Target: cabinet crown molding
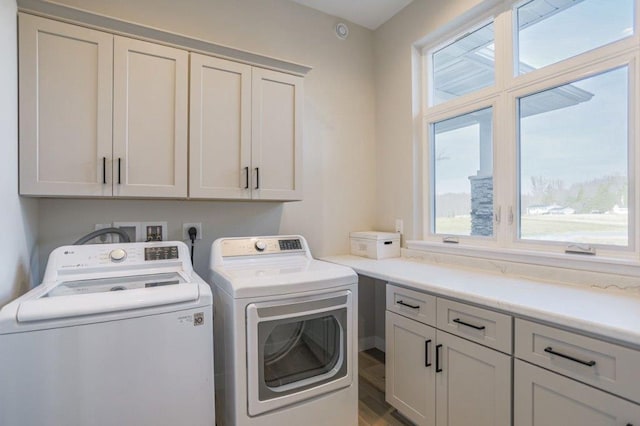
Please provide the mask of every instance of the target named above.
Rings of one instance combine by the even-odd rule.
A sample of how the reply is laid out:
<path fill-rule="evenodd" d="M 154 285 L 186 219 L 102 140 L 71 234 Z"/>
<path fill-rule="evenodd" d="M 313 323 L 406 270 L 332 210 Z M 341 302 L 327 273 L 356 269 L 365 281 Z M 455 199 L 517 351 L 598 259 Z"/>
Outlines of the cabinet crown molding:
<path fill-rule="evenodd" d="M 238 49 L 231 47 L 159 29 L 98 14 L 80 9 L 41 0 L 18 0 L 17 3 L 19 11 L 66 22 L 129 37 L 150 41 L 231 60 L 300 76 L 306 75 L 312 68 L 309 66 Z"/>

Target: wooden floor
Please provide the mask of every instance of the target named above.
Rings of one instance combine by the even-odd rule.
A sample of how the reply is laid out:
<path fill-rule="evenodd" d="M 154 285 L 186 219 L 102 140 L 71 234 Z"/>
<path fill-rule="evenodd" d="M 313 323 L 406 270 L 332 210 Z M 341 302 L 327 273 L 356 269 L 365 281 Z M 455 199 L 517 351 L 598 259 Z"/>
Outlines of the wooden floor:
<path fill-rule="evenodd" d="M 371 349 L 359 353 L 359 426 L 403 426 L 412 425 L 412 423 L 405 419 L 392 407 L 385 400 L 385 377 L 384 352 L 377 349 Z"/>

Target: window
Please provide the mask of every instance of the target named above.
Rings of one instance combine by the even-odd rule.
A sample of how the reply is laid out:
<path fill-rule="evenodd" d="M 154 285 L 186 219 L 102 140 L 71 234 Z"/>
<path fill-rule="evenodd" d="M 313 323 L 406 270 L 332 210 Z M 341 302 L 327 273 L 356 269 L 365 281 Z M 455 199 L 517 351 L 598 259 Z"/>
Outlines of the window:
<path fill-rule="evenodd" d="M 434 233 L 440 234 L 459 235 L 493 236 L 493 189 L 492 108 L 486 108 L 481 110 L 438 122 L 433 125 L 434 151 L 432 155 L 434 159 L 435 210 Z"/>
<path fill-rule="evenodd" d="M 624 38 L 633 34 L 633 0 L 532 0 L 517 8 L 518 46 L 518 73 L 522 74 L 560 61 Z"/>
<path fill-rule="evenodd" d="M 639 179 L 635 160 L 640 117 L 636 108 L 640 103 L 640 40 L 634 19 L 639 0 L 534 0 L 514 3 L 510 10 L 498 9 L 480 25 L 470 26 L 468 31 L 423 47 L 423 134 L 426 171 L 423 202 L 424 240 L 434 242 L 454 242 L 474 246 L 534 250 L 550 253 L 583 253 L 640 260 L 640 235 L 635 228 L 638 198 L 635 194 Z"/>
<path fill-rule="evenodd" d="M 433 79 L 433 104 L 438 104 L 478 90 L 494 84 L 495 63 L 494 56 L 494 35 L 493 22 L 456 40 L 445 47 L 433 53 L 432 58 L 433 69 L 432 73 Z"/>
<path fill-rule="evenodd" d="M 519 100 L 520 134 L 519 140 L 520 180 L 520 238 L 525 239 L 628 246 L 628 125 L 627 121 L 628 103 L 628 69 L 625 67 L 524 97 Z"/>

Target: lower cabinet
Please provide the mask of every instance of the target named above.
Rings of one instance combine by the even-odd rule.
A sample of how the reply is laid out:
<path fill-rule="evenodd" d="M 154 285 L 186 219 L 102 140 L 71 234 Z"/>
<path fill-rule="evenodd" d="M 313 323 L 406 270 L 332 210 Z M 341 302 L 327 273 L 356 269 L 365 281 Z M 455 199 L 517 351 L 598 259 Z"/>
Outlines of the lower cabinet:
<path fill-rule="evenodd" d="M 507 426 L 511 424 L 511 381 L 512 361 L 510 356 L 469 341 L 387 310 L 386 315 L 386 398 L 398 411 L 418 425 L 459 426 Z"/>
<path fill-rule="evenodd" d="M 514 426 L 640 426 L 640 406 L 630 402 L 560 375 L 516 359 L 514 368 L 515 372 L 514 397 Z"/>

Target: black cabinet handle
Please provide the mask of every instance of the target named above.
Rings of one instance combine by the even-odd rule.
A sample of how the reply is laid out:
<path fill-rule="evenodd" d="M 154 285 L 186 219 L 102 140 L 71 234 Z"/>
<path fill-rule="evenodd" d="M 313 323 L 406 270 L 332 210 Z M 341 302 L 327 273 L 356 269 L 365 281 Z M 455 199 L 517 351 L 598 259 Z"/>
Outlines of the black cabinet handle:
<path fill-rule="evenodd" d="M 246 180 L 245 189 L 249 189 L 249 168 L 248 166 L 244 168 L 245 172 L 245 178 Z"/>
<path fill-rule="evenodd" d="M 260 182 L 259 175 L 259 168 L 257 167 L 255 168 L 256 174 L 256 184 L 255 189 L 259 189 Z"/>
<path fill-rule="evenodd" d="M 105 184 L 107 183 L 106 178 L 106 157 L 103 157 L 102 162 L 103 180 L 103 184 Z"/>
<path fill-rule="evenodd" d="M 121 158 L 118 158 L 118 184 L 121 184 Z"/>
<path fill-rule="evenodd" d="M 429 361 L 429 347 L 432 340 L 430 339 L 425 341 L 425 367 L 429 367 L 433 364 Z"/>
<path fill-rule="evenodd" d="M 440 349 L 441 349 L 443 345 L 441 344 L 437 345 L 436 346 L 436 373 L 440 372 L 444 371 L 443 370 L 440 365 Z"/>
<path fill-rule="evenodd" d="M 398 300 L 396 303 L 401 305 L 404 306 L 408 307 L 412 309 L 418 309 L 421 307 L 418 305 L 412 305 L 402 301 L 403 300 Z"/>
<path fill-rule="evenodd" d="M 483 326 L 477 326 L 463 321 L 458 318 L 454 319 L 452 321 L 458 324 L 462 325 L 478 330 L 483 330 L 487 327 Z"/>
<path fill-rule="evenodd" d="M 586 366 L 592 367 L 596 365 L 596 361 L 592 360 L 588 361 L 581 360 L 572 356 L 564 354 L 554 351 L 552 347 L 548 347 L 543 350 L 546 352 L 575 362 Z"/>

